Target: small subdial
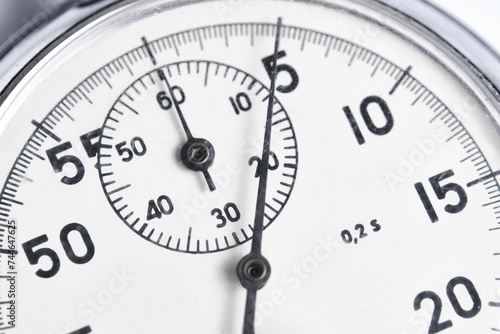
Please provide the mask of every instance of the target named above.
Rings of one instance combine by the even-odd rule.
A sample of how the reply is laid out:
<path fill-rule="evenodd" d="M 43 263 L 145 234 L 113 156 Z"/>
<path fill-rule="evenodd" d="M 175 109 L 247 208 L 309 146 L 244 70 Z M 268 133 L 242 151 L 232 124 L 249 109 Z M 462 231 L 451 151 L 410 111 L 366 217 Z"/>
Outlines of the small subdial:
<path fill-rule="evenodd" d="M 251 239 L 256 202 L 255 195 L 261 170 L 261 156 L 269 92 L 265 85 L 247 73 L 230 66 L 208 61 L 186 61 L 168 65 L 144 75 L 123 92 L 107 116 L 103 126 L 98 162 L 101 183 L 109 202 L 120 219 L 136 233 L 153 243 L 171 250 L 193 253 L 216 252 L 237 246 Z M 274 99 L 271 149 L 265 213 L 265 227 L 275 220 L 287 202 L 293 188 L 297 171 L 298 155 L 296 139 L 289 117 L 281 103 Z"/>

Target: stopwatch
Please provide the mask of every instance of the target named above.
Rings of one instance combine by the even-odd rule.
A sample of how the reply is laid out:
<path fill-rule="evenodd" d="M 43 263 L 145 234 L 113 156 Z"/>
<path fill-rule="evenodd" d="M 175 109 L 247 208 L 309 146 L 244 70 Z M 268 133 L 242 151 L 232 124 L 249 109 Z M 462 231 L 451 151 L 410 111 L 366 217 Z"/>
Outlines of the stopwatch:
<path fill-rule="evenodd" d="M 0 84 L 0 333 L 86 334 L 91 333 L 393 333 L 488 333 L 500 331 L 500 102 L 499 57 L 469 32 L 424 1 L 326 0 L 322 1 L 246 0 L 220 1 L 123 0 L 119 1 L 75 1 L 16 45 L 2 57 Z"/>

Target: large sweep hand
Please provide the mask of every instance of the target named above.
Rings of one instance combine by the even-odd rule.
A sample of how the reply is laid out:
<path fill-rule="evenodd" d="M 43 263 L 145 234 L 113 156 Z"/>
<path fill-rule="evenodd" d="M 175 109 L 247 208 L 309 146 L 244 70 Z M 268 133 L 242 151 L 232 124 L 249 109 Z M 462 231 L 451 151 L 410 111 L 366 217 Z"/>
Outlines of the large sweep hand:
<path fill-rule="evenodd" d="M 259 181 L 255 218 L 253 228 L 253 234 L 251 252 L 240 260 L 237 267 L 237 272 L 241 285 L 247 289 L 247 296 L 245 309 L 243 334 L 254 334 L 254 321 L 256 304 L 257 290 L 263 287 L 269 278 L 271 270 L 269 263 L 261 254 L 264 213 L 266 194 L 267 181 L 269 164 L 272 118 L 275 95 L 275 85 L 277 73 L 277 64 L 281 25 L 281 18 L 279 17 L 277 25 L 274 53 L 274 60 L 272 66 L 271 84 L 270 88 L 264 138 L 262 158 L 262 169 Z"/>

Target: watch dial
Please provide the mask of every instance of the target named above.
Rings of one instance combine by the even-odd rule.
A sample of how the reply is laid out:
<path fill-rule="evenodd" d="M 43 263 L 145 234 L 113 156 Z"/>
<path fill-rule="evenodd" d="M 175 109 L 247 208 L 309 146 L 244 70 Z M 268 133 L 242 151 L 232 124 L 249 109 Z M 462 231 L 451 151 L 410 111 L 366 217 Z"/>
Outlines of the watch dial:
<path fill-rule="evenodd" d="M 498 113 L 498 103 L 461 58 L 436 37 L 405 17 L 377 3 L 352 1 L 180 1 L 123 1 L 77 27 L 41 54 L 0 104 L 0 175 L 2 186 L 0 197 L 0 333 L 242 333 L 246 295 L 236 272 L 237 263 L 252 249 L 260 177 L 267 173 L 261 251 L 270 264 L 271 274 L 265 286 L 257 292 L 254 333 L 488 333 L 500 331 L 499 255 L 500 251 L 500 190 L 497 179 L 500 172 L 500 135 L 490 115 Z M 278 18 L 282 18 L 278 49 L 274 52 Z M 270 128 L 265 127 L 269 104 L 272 117 Z M 269 144 L 268 154 L 262 154 L 264 144 Z"/>

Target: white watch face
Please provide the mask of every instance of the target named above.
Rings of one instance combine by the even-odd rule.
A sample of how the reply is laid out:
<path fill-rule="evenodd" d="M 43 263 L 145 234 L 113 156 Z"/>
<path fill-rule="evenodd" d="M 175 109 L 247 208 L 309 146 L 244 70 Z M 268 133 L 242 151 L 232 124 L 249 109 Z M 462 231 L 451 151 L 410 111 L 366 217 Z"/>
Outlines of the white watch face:
<path fill-rule="evenodd" d="M 251 251 L 259 197 L 265 196 L 261 252 L 270 263 L 271 275 L 263 288 L 258 290 L 254 322 L 255 333 L 488 333 L 500 331 L 500 189 L 496 178 L 500 175 L 500 135 L 491 115 L 498 115 L 498 104 L 462 61 L 429 33 L 408 24 L 396 14 L 370 2 L 232 1 L 173 2 L 155 0 L 126 2 L 107 11 L 57 44 L 28 71 L 0 105 L 0 233 L 0 287 L 1 333 L 85 334 L 94 333 L 242 333 L 247 290 L 241 285 L 235 268 L 240 260 Z M 267 174 L 265 193 L 259 193 L 261 176 Z M 268 110 L 272 115 L 271 126 L 265 127 Z M 283 19 L 277 39 L 278 18 Z"/>

